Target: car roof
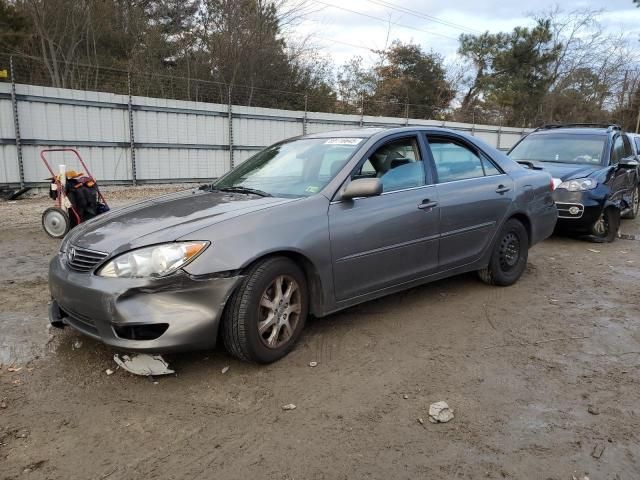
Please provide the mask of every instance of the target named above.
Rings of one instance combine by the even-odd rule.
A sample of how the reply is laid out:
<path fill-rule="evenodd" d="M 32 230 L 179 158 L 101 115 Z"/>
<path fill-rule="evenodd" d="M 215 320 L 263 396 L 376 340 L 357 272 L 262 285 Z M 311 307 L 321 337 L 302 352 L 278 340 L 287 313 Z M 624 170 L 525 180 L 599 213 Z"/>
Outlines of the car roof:
<path fill-rule="evenodd" d="M 376 134 L 389 130 L 388 128 L 374 127 L 362 127 L 364 128 L 346 129 L 338 129 L 329 131 L 310 134 L 300 137 L 301 138 L 350 138 L 354 137 L 359 138 L 369 138 Z"/>
<path fill-rule="evenodd" d="M 411 125 L 407 126 L 373 127 L 367 127 L 347 129 L 339 129 L 323 132 L 308 134 L 296 138 L 345 138 L 349 137 L 362 138 L 370 138 L 382 133 L 390 134 L 395 133 L 422 131 L 435 131 L 454 134 L 458 135 L 466 133 L 464 131 L 432 125 Z"/>
<path fill-rule="evenodd" d="M 598 134 L 605 135 L 612 131 L 606 128 L 596 127 L 568 127 L 566 128 L 557 128 L 537 130 L 531 133 L 537 135 L 569 134 L 576 135 L 589 135 Z"/>

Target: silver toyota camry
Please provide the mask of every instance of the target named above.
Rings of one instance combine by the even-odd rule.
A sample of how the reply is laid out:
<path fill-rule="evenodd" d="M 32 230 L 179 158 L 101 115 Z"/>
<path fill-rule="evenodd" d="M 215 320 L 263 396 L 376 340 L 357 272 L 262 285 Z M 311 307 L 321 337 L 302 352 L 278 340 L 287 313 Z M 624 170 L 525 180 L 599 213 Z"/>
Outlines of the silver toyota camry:
<path fill-rule="evenodd" d="M 353 305 L 439 279 L 474 270 L 485 283 L 503 286 L 514 284 L 526 268 L 528 248 L 552 234 L 557 218 L 550 176 L 543 171 L 526 169 L 477 138 L 458 132 L 435 128 L 408 127 L 389 129 L 362 129 L 314 134 L 287 140 L 268 147 L 210 185 L 157 198 L 106 213 L 71 230 L 50 265 L 49 281 L 52 298 L 49 316 L 54 327 L 68 326 L 114 347 L 130 351 L 163 352 L 213 348 L 220 338 L 229 352 L 242 360 L 264 363 L 275 361 L 288 353 L 299 338 L 309 315 L 321 317 Z"/>

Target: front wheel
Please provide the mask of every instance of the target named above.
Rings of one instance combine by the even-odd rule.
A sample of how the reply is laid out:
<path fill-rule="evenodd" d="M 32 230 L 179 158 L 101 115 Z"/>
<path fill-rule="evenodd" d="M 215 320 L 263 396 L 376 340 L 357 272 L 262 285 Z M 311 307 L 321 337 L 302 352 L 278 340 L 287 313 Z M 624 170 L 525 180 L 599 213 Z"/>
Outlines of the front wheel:
<path fill-rule="evenodd" d="M 483 282 L 491 285 L 508 286 L 514 284 L 520 277 L 524 271 L 527 265 L 529 241 L 528 234 L 522 223 L 516 219 L 510 219 L 505 224 L 500 232 L 494 247 L 488 266 L 478 271 L 479 276 Z"/>
<path fill-rule="evenodd" d="M 283 357 L 292 349 L 299 338 L 304 327 L 308 311 L 308 297 L 306 280 L 303 272 L 293 261 L 283 257 L 274 257 L 260 261 L 251 268 L 228 302 L 221 326 L 223 341 L 228 352 L 241 360 L 259 363 L 271 363 Z"/>
<path fill-rule="evenodd" d="M 54 238 L 63 238 L 70 228 L 70 222 L 69 215 L 62 209 L 56 207 L 52 207 L 47 209 L 43 212 L 42 219 L 42 224 L 45 231 L 48 235 Z"/>
<path fill-rule="evenodd" d="M 620 213 L 619 209 L 613 207 L 609 207 L 604 209 L 599 217 L 593 225 L 592 224 L 590 239 L 595 242 L 602 243 L 606 242 L 609 243 L 615 240 L 620 224 Z"/>

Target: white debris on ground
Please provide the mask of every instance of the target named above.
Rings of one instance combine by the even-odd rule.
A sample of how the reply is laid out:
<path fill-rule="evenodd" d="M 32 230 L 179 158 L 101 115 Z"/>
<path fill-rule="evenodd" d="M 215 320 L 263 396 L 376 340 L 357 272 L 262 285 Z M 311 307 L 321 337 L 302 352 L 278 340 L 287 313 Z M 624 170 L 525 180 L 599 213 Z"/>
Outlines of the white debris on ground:
<path fill-rule="evenodd" d="M 105 371 L 106 375 L 110 376 L 111 375 L 114 373 L 114 370 L 110 369 L 106 369 Z"/>
<path fill-rule="evenodd" d="M 433 423 L 444 423 L 448 422 L 454 418 L 453 410 L 449 407 L 447 403 L 443 401 L 439 401 L 430 405 L 429 412 L 429 421 Z"/>
<path fill-rule="evenodd" d="M 114 357 L 114 361 L 122 368 L 133 374 L 144 376 L 152 376 L 172 374 L 174 371 L 168 368 L 168 363 L 159 355 L 140 354 L 131 357 L 127 355 L 123 355 L 121 359 L 117 353 Z"/>
<path fill-rule="evenodd" d="M 229 371 L 230 367 L 228 366 L 224 366 L 226 367 L 222 368 L 221 373 L 224 374 L 225 374 Z"/>
<path fill-rule="evenodd" d="M 295 404 L 288 404 L 283 406 L 282 405 L 282 409 L 286 411 L 293 410 L 297 408 Z"/>
<path fill-rule="evenodd" d="M 572 480 L 590 480 L 588 476 L 588 475 L 585 474 L 584 476 L 577 476 L 574 474 L 572 474 Z"/>
<path fill-rule="evenodd" d="M 318 363 L 314 361 L 310 361 L 312 362 L 309 362 L 309 366 L 311 367 L 315 367 L 319 364 Z"/>

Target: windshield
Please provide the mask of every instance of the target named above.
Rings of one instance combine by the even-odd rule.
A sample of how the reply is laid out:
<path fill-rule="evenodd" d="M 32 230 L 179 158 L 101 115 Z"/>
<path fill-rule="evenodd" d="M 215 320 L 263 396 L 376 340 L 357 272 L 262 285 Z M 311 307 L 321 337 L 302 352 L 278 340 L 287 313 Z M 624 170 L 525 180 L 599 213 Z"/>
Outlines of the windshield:
<path fill-rule="evenodd" d="M 604 150 L 606 135 L 564 134 L 557 134 L 531 135 L 522 140 L 508 155 L 515 161 L 523 160 L 532 161 L 595 165 L 600 164 Z"/>
<path fill-rule="evenodd" d="M 280 197 L 303 197 L 310 196 L 322 190 L 335 175 L 341 170 L 365 138 L 319 138 L 317 139 L 301 139 L 280 143 L 267 148 L 252 157 L 213 184 L 211 188 L 221 190 L 229 189 L 236 191 Z"/>

